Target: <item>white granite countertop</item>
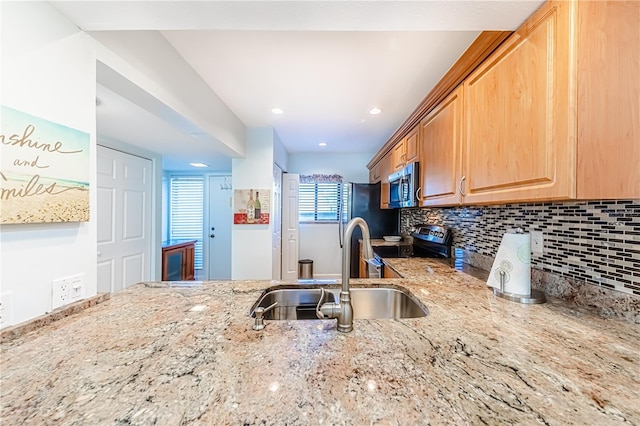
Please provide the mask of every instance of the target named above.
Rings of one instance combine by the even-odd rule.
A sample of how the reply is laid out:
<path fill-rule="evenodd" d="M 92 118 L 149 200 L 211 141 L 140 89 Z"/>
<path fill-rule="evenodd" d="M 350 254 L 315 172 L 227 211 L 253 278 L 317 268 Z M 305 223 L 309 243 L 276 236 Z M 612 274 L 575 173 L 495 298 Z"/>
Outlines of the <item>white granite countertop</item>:
<path fill-rule="evenodd" d="M 161 283 L 140 284 L 113 295 L 109 300 L 1 344 L 0 403 L 2 424 L 118 425 L 208 425 L 405 424 L 522 424 L 575 425 L 640 424 L 640 326 L 627 322 L 602 318 L 554 299 L 543 305 L 522 305 L 494 297 L 484 282 L 429 259 L 392 259 L 389 263 L 407 278 L 384 281 L 407 288 L 431 310 L 427 317 L 401 320 L 355 320 L 353 333 L 337 333 L 335 320 L 295 321 L 268 321 L 264 331 L 252 331 L 248 309 L 270 282 L 205 282 L 201 288 L 171 288 Z"/>

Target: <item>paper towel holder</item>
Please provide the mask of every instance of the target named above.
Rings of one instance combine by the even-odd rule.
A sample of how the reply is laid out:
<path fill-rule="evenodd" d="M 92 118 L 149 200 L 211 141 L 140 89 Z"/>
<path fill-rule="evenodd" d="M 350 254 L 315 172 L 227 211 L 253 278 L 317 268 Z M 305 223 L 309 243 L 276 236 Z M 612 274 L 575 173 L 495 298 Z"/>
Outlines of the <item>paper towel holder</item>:
<path fill-rule="evenodd" d="M 531 289 L 531 295 L 522 295 L 511 293 L 504 292 L 504 288 L 505 272 L 501 270 L 500 273 L 500 289 L 492 287 L 494 295 L 508 300 L 514 302 L 525 304 L 541 304 L 546 302 L 546 298 L 544 293 L 538 290 Z"/>

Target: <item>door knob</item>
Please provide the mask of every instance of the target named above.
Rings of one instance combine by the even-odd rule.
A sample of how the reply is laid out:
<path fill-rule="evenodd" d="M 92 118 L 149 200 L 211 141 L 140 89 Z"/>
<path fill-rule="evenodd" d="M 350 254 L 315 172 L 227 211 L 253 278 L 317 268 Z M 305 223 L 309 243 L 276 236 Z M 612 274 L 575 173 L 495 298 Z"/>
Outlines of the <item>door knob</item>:
<path fill-rule="evenodd" d="M 215 235 L 214 234 L 210 234 L 210 238 L 215 238 Z"/>

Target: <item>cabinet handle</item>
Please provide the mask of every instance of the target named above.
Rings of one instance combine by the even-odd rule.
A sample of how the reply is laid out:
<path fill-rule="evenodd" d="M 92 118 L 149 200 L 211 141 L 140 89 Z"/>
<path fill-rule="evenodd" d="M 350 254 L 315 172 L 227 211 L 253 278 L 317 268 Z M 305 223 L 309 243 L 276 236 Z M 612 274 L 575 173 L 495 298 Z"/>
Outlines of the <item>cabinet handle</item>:
<path fill-rule="evenodd" d="M 459 183 L 459 189 L 460 193 L 463 197 L 466 196 L 466 195 L 463 188 L 463 182 L 465 181 L 466 177 L 467 176 L 462 176 Z"/>
<path fill-rule="evenodd" d="M 420 198 L 419 194 L 421 190 L 421 187 L 420 187 L 416 190 L 415 195 L 416 200 L 420 200 Z"/>

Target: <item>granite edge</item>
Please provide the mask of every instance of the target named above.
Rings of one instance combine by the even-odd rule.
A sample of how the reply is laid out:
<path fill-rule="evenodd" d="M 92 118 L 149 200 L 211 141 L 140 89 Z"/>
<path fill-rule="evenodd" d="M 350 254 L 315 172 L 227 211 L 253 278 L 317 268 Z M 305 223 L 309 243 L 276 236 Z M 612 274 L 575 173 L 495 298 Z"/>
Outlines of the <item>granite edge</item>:
<path fill-rule="evenodd" d="M 100 293 L 95 295 L 70 304 L 21 323 L 5 328 L 0 331 L 0 343 L 5 343 L 24 335 L 30 332 L 64 318 L 82 311 L 90 307 L 106 301 L 110 299 L 111 293 Z"/>

